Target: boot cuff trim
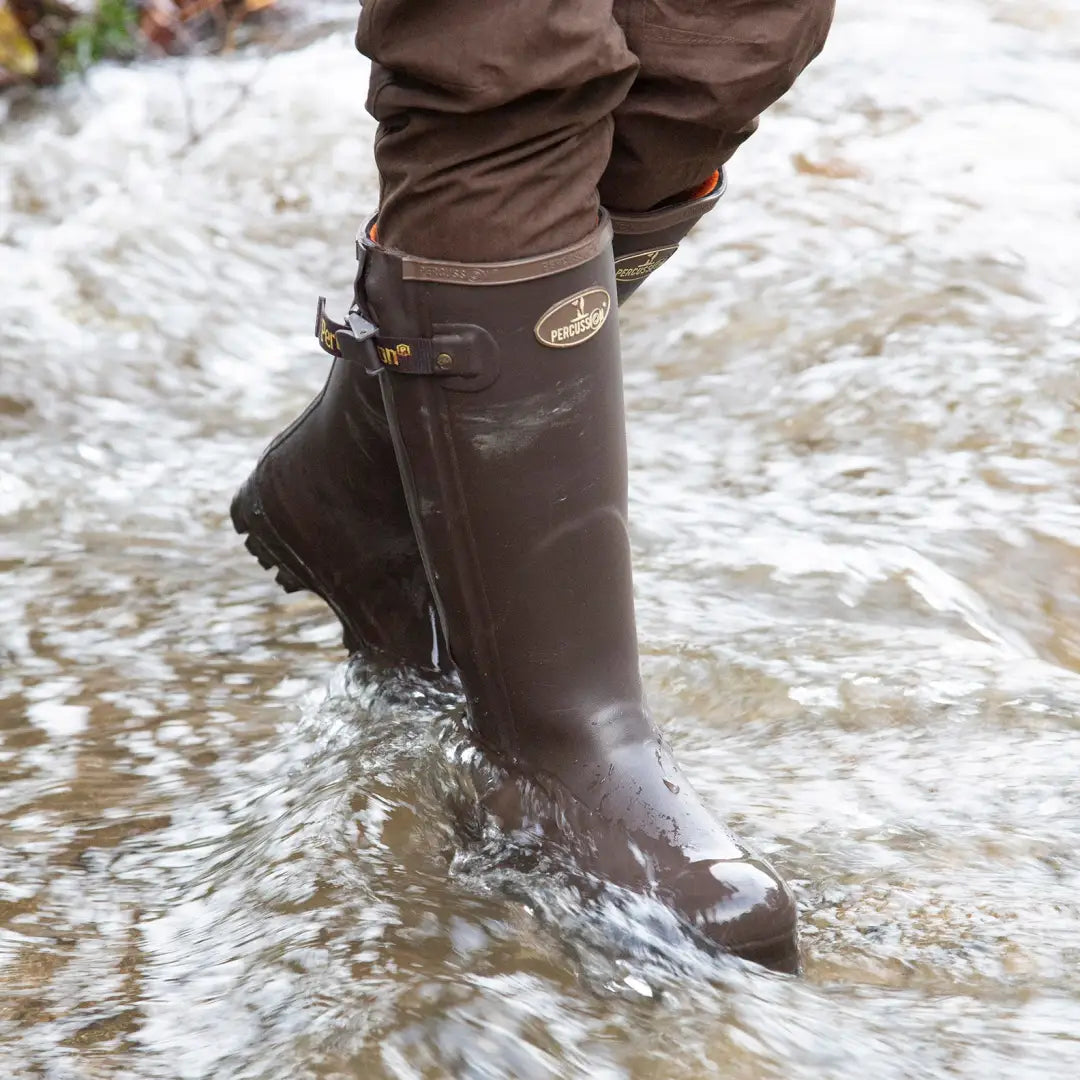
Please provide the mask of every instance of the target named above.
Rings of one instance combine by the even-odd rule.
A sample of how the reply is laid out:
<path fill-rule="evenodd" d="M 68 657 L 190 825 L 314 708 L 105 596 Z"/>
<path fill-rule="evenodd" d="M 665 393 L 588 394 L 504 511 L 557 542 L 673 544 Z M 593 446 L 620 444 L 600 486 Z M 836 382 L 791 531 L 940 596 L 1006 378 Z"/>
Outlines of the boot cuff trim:
<path fill-rule="evenodd" d="M 544 278 L 588 263 L 612 244 L 612 227 L 608 214 L 601 209 L 597 228 L 578 243 L 554 252 L 522 259 L 491 263 L 464 263 L 442 260 L 428 260 L 382 247 L 401 260 L 402 280 L 485 286 L 511 284 Z M 358 244 L 371 247 L 370 221 L 358 236 Z"/>
<path fill-rule="evenodd" d="M 726 190 L 727 182 L 724 170 L 720 170 L 719 184 L 707 196 L 691 199 L 672 205 L 649 211 L 635 213 L 612 211 L 610 215 L 615 235 L 646 235 L 671 226 L 689 222 L 694 222 L 714 207 Z"/>

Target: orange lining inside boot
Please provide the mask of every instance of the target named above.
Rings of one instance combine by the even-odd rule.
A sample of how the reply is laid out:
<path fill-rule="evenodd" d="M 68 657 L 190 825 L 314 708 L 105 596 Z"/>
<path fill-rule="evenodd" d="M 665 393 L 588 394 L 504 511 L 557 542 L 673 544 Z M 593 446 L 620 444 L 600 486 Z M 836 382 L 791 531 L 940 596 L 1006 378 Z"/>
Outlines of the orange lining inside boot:
<path fill-rule="evenodd" d="M 658 210 L 674 206 L 678 206 L 707 197 L 716 191 L 721 181 L 721 170 L 715 170 L 708 178 L 696 187 L 684 191 L 657 204 L 651 209 Z"/>
<path fill-rule="evenodd" d="M 692 189 L 686 197 L 690 200 L 694 200 L 706 197 L 715 191 L 720 181 L 720 171 L 716 169 L 709 178 L 696 188 Z"/>

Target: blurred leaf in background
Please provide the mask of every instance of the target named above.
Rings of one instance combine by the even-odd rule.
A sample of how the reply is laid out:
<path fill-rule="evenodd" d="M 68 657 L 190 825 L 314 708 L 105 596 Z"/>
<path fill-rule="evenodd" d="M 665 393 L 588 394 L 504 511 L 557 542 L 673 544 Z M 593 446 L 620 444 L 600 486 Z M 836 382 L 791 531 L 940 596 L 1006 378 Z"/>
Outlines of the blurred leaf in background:
<path fill-rule="evenodd" d="M 92 12 L 73 21 L 71 27 L 61 40 L 61 66 L 64 71 L 83 71 L 96 61 L 107 58 L 128 59 L 136 55 L 138 48 L 136 38 L 138 19 L 134 5 L 127 0 L 99 0 Z"/>
<path fill-rule="evenodd" d="M 8 72 L 17 77 L 34 77 L 38 71 L 38 57 L 37 50 L 20 22 L 6 4 L 5 0 L 0 0 L 0 72 Z"/>
<path fill-rule="evenodd" d="M 144 0 L 140 5 L 141 11 L 140 29 L 145 37 L 159 47 L 171 51 L 183 50 L 194 42 L 204 40 L 209 36 L 220 50 L 232 47 L 234 28 L 248 15 L 270 8 L 277 0 Z"/>

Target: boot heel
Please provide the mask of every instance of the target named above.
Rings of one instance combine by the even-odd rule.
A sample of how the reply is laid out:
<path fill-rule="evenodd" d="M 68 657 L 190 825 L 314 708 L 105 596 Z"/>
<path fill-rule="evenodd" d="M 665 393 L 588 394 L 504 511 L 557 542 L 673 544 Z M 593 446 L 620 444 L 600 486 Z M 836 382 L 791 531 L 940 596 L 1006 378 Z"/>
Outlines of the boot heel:
<path fill-rule="evenodd" d="M 301 569 L 285 553 L 286 547 L 279 542 L 276 534 L 266 517 L 248 479 L 233 498 L 230 508 L 230 515 L 235 531 L 244 537 L 244 545 L 264 570 L 276 570 L 275 581 L 287 594 L 303 591 L 319 592 L 314 585 L 306 581 Z"/>
<path fill-rule="evenodd" d="M 321 598 L 330 606 L 342 624 L 342 645 L 349 654 L 368 647 L 347 616 L 317 585 L 300 560 L 279 536 L 268 518 L 254 489 L 253 479 L 249 476 L 234 497 L 230 506 L 230 517 L 235 531 L 244 538 L 244 545 L 264 570 L 276 570 L 275 581 L 286 594 L 308 591 Z"/>

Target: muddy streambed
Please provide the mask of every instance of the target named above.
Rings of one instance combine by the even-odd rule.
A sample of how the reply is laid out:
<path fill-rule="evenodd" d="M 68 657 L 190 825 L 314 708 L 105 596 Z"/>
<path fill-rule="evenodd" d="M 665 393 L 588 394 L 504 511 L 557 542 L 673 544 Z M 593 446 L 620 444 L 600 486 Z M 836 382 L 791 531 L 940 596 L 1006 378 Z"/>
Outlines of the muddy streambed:
<path fill-rule="evenodd" d="M 454 811 L 470 784 L 456 695 L 344 665 L 335 625 L 316 601 L 281 598 L 227 527 L 227 500 L 265 440 L 306 402 L 326 370 L 310 334 L 315 295 L 348 296 L 352 232 L 377 193 L 363 106 L 365 65 L 350 49 L 351 2 L 327 3 L 301 48 L 99 71 L 4 117 L 0 160 L 0 1075 L 23 1078 L 732 1077 L 1071 1077 L 1080 1073 L 1080 322 L 1080 11 L 1068 0 L 916 0 L 896 10 L 865 0 L 844 3 L 827 53 L 732 164 L 730 196 L 624 316 L 640 622 L 649 695 L 694 782 L 794 880 L 802 910 L 805 975 L 793 981 L 676 946 L 660 910 L 618 908 L 585 914 L 559 875 L 526 875 L 457 837 Z"/>

